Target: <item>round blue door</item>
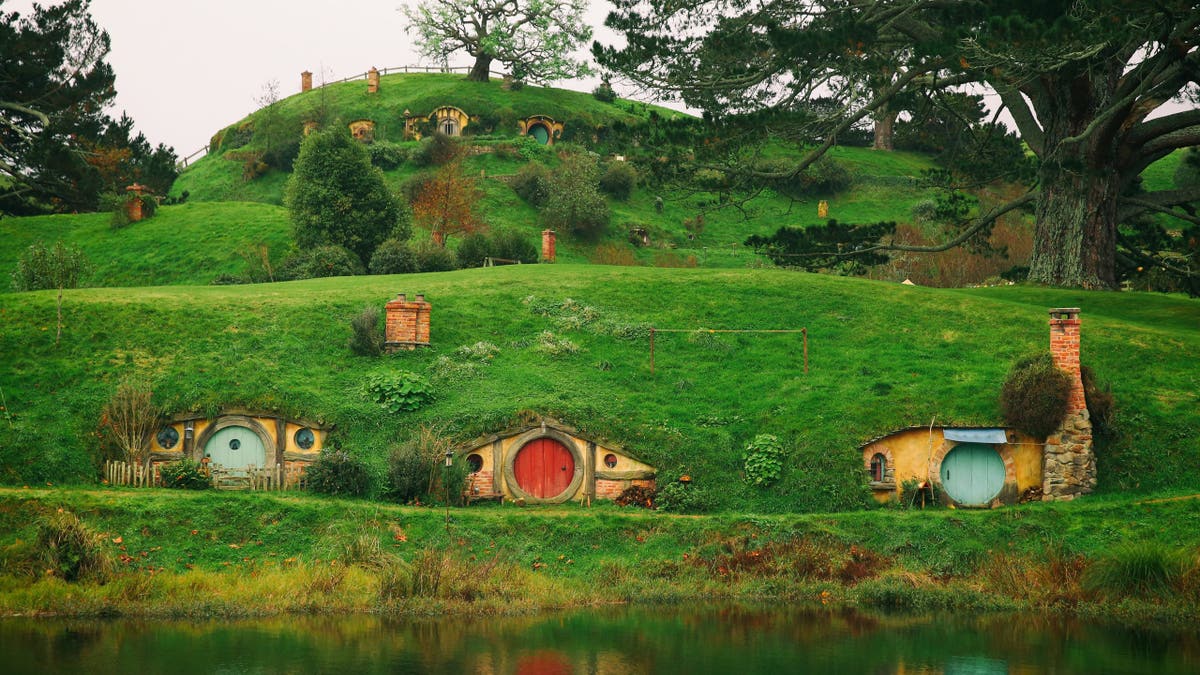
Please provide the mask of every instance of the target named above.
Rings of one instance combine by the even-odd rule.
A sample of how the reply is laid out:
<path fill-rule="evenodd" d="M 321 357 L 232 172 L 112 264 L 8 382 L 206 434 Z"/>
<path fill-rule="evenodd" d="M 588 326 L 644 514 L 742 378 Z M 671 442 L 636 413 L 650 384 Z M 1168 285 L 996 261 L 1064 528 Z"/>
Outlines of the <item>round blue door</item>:
<path fill-rule="evenodd" d="M 964 505 L 986 505 L 998 495 L 1003 487 L 1005 476 L 1005 466 L 998 452 L 992 446 L 976 444 L 960 444 L 951 450 L 945 457 L 941 465 L 940 474 L 942 485 L 948 495 L 958 503 Z"/>
<path fill-rule="evenodd" d="M 540 144 L 545 145 L 549 143 L 550 137 L 549 131 L 546 126 L 539 124 L 534 124 L 529 129 L 528 134 L 534 138 Z"/>
<path fill-rule="evenodd" d="M 264 444 L 258 435 L 248 427 L 240 426 L 229 426 L 218 431 L 205 443 L 205 454 L 209 456 L 212 462 L 231 469 L 244 469 L 250 467 L 262 467 L 266 465 L 266 454 Z"/>

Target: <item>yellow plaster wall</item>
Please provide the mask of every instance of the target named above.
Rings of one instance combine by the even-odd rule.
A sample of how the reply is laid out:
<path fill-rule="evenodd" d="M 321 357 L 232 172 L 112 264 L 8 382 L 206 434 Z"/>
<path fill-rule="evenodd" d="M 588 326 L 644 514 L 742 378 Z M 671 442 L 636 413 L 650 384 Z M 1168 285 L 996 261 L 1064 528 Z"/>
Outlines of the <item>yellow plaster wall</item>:
<path fill-rule="evenodd" d="M 876 501 L 884 502 L 898 496 L 903 482 L 910 479 L 925 481 L 933 479 L 939 467 L 930 465 L 932 458 L 946 442 L 941 428 L 934 427 L 932 433 L 927 429 L 914 429 L 901 431 L 878 440 L 863 448 L 864 473 L 868 470 L 871 457 L 876 453 L 890 450 L 889 466 L 894 468 L 895 489 L 872 491 Z M 1012 456 L 1018 495 L 1029 488 L 1042 486 L 1043 445 L 1041 441 L 1009 429 L 1008 434 L 1010 441 L 1007 445 Z"/>
<path fill-rule="evenodd" d="M 285 427 L 285 453 L 298 455 L 315 461 L 323 447 L 327 432 L 311 427 L 314 437 L 314 443 L 312 447 L 306 450 L 295 443 L 295 436 L 296 432 L 308 426 L 291 422 L 286 422 Z M 274 434 L 274 420 L 270 420 L 271 425 L 268 429 L 269 433 Z"/>

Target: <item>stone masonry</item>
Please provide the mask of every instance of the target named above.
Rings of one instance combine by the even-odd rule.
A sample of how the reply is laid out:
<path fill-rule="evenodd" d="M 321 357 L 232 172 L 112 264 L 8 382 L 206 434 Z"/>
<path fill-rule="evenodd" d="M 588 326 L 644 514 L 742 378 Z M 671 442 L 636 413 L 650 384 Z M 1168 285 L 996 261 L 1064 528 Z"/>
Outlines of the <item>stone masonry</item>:
<path fill-rule="evenodd" d="M 419 346 L 430 346 L 430 318 L 431 306 L 425 299 L 423 294 L 418 294 L 413 301 L 408 301 L 406 295 L 402 293 L 386 304 L 385 331 L 385 349 L 390 352 L 402 349 L 412 350 Z"/>
<path fill-rule="evenodd" d="M 1058 308 L 1050 310 L 1050 348 L 1055 365 L 1070 377 L 1072 384 L 1067 413 L 1059 428 L 1045 441 L 1043 477 L 1043 500 L 1048 501 L 1070 500 L 1093 491 L 1097 481 L 1092 436 L 1092 427 L 1086 405 L 1080 369 L 1080 321 L 1078 308 Z"/>
<path fill-rule="evenodd" d="M 367 73 L 368 93 L 376 93 L 379 91 L 380 81 L 380 74 L 376 67 L 372 67 Z"/>
<path fill-rule="evenodd" d="M 301 74 L 301 92 L 306 92 L 312 90 L 312 72 L 308 71 L 303 71 Z"/>

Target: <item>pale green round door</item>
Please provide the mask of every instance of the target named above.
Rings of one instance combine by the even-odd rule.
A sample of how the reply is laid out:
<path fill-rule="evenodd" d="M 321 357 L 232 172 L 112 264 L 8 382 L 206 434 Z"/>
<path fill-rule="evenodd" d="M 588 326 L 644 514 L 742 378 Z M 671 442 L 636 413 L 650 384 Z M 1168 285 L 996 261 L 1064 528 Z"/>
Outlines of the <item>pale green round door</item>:
<path fill-rule="evenodd" d="M 528 134 L 536 139 L 539 144 L 545 145 L 549 143 L 550 136 L 549 131 L 546 126 L 539 124 L 535 124 L 530 127 Z"/>
<path fill-rule="evenodd" d="M 992 501 L 1000 492 L 1004 484 L 1005 474 L 1004 464 L 998 452 L 992 446 L 977 444 L 960 444 L 951 450 L 945 457 L 941 465 L 940 474 L 942 485 L 947 494 L 956 502 L 963 505 L 985 505 Z"/>
<path fill-rule="evenodd" d="M 230 426 L 219 430 L 205 443 L 205 453 L 213 463 L 232 469 L 240 469 L 252 466 L 261 467 L 266 466 L 266 454 L 264 444 L 258 435 L 248 427 L 240 426 Z"/>

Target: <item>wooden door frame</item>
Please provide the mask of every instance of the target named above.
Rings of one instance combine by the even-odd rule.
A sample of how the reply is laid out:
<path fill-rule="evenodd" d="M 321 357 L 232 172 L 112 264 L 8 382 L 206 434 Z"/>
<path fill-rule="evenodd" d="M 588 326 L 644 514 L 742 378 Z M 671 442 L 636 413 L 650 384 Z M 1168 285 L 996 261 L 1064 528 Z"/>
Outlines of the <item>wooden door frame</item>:
<path fill-rule="evenodd" d="M 566 502 L 577 494 L 584 481 L 585 469 L 585 457 L 583 452 L 571 437 L 549 427 L 544 429 L 539 427 L 517 437 L 504 460 L 503 472 L 508 490 L 517 498 L 523 498 L 527 503 L 542 504 L 556 504 Z M 537 497 L 523 490 L 517 481 L 514 468 L 514 463 L 517 456 L 529 443 L 543 438 L 548 438 L 561 444 L 571 453 L 574 464 L 574 471 L 572 479 L 565 490 L 561 494 L 551 497 Z"/>

